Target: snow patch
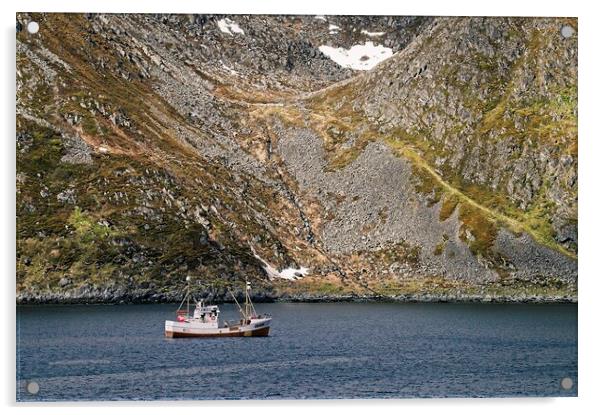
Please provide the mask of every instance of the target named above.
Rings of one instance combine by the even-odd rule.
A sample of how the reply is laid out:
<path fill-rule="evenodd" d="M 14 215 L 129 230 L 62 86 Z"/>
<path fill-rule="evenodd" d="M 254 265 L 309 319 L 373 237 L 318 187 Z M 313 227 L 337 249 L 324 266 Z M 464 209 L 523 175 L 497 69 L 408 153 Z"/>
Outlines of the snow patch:
<path fill-rule="evenodd" d="M 342 67 L 358 70 L 370 70 L 379 63 L 389 58 L 393 55 L 392 49 L 379 45 L 375 45 L 372 41 L 368 41 L 363 44 L 354 45 L 350 49 L 336 48 L 324 45 L 320 46 L 319 50 Z"/>
<path fill-rule="evenodd" d="M 315 18 L 314 19 L 318 20 L 327 21 L 326 17 L 323 15 L 317 15 L 313 17 Z"/>
<path fill-rule="evenodd" d="M 336 25 L 332 24 L 329 24 L 329 33 L 332 34 L 336 34 L 340 29 L 340 27 Z"/>
<path fill-rule="evenodd" d="M 224 33 L 231 34 L 229 35 L 234 35 L 234 33 L 243 34 L 244 36 L 244 31 L 239 27 L 237 23 L 228 18 L 220 19 L 217 23 L 220 30 Z"/>
<path fill-rule="evenodd" d="M 265 270 L 271 280 L 277 278 L 285 279 L 294 281 L 295 280 L 300 279 L 309 274 L 309 269 L 305 267 L 301 267 L 297 269 L 290 267 L 279 271 L 274 267 L 266 261 L 259 256 L 251 246 L 252 253 L 256 258 L 262 262 L 264 270 Z"/>
<path fill-rule="evenodd" d="M 309 269 L 305 267 L 301 267 L 298 269 L 292 268 L 288 268 L 284 269 L 278 273 L 278 277 L 281 278 L 290 280 L 294 280 L 302 278 L 308 274 L 309 270 Z"/>
<path fill-rule="evenodd" d="M 361 30 L 361 33 L 370 37 L 379 37 L 385 35 L 385 32 L 370 32 L 366 30 Z"/>

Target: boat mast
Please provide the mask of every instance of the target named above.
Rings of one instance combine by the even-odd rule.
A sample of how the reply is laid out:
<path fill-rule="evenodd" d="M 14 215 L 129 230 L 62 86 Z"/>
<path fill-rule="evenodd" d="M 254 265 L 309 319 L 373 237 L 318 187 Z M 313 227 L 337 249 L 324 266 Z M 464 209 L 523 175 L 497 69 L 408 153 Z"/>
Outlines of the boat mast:
<path fill-rule="evenodd" d="M 251 289 L 250 283 L 245 278 L 245 297 L 244 310 L 240 305 L 234 294 L 229 289 L 228 291 L 234 300 L 238 308 L 240 313 L 245 321 L 250 319 L 250 317 L 256 315 L 256 312 L 250 298 L 250 287 Z"/>
<path fill-rule="evenodd" d="M 250 284 L 246 278 L 245 279 L 245 288 L 246 286 L 245 295 L 245 314 L 246 314 L 245 318 L 248 319 L 250 315 L 250 297 L 249 293 L 250 289 Z"/>
<path fill-rule="evenodd" d="M 187 314 L 189 317 L 190 313 L 189 309 L 190 307 L 190 276 L 188 276 L 186 277 L 187 287 L 186 292 L 187 310 Z"/>
<path fill-rule="evenodd" d="M 253 304 L 251 300 L 250 294 L 251 286 L 250 282 L 247 281 L 249 280 L 245 280 L 246 284 L 246 296 L 245 309 L 247 316 L 248 319 L 250 315 L 251 316 L 256 316 L 257 314 Z"/>

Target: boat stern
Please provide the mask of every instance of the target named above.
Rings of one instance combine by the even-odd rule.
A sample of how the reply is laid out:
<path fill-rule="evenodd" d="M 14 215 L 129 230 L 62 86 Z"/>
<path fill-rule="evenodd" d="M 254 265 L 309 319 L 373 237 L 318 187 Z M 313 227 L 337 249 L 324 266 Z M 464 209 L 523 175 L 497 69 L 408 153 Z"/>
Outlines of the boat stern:
<path fill-rule="evenodd" d="M 245 336 L 260 337 L 264 337 L 269 335 L 270 327 L 272 319 L 271 317 L 264 317 L 266 318 L 252 319 L 248 326 L 248 330 L 245 331 Z"/>

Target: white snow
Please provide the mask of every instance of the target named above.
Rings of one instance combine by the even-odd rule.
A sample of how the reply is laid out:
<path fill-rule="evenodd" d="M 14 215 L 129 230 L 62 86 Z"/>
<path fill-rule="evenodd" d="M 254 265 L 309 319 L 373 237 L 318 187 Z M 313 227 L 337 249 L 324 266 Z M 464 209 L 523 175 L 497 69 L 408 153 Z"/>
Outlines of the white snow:
<path fill-rule="evenodd" d="M 340 48 L 336 48 L 324 45 L 320 46 L 319 50 L 335 62 L 343 67 L 359 70 L 370 70 L 379 63 L 389 58 L 393 55 L 392 49 L 379 45 L 375 45 L 372 41 L 368 41 L 363 44 L 358 44 L 353 46 L 349 49 Z"/>
<path fill-rule="evenodd" d="M 228 18 L 226 18 L 219 20 L 217 24 L 219 28 L 223 33 L 231 34 L 229 35 L 234 35 L 234 33 L 243 34 L 244 36 L 244 31 L 239 27 L 237 23 Z"/>
<path fill-rule="evenodd" d="M 329 33 L 332 34 L 336 34 L 340 29 L 340 27 L 332 24 L 329 24 Z"/>
<path fill-rule="evenodd" d="M 326 17 L 323 15 L 317 15 L 313 17 L 317 20 L 327 21 Z"/>
<path fill-rule="evenodd" d="M 370 32 L 366 30 L 362 30 L 361 33 L 366 35 L 370 37 L 379 37 L 384 35 L 386 33 L 384 32 Z"/>
<path fill-rule="evenodd" d="M 292 268 L 286 268 L 279 272 L 278 277 L 281 278 L 290 280 L 294 280 L 299 279 L 307 275 L 309 271 L 309 269 L 305 267 L 302 267 L 298 269 Z"/>
<path fill-rule="evenodd" d="M 295 268 L 287 268 L 279 271 L 258 255 L 252 247 L 251 248 L 254 256 L 258 259 L 263 263 L 263 267 L 267 274 L 270 279 L 278 278 L 290 280 L 295 281 L 293 280 L 301 279 L 309 273 L 309 269 L 305 267 Z"/>

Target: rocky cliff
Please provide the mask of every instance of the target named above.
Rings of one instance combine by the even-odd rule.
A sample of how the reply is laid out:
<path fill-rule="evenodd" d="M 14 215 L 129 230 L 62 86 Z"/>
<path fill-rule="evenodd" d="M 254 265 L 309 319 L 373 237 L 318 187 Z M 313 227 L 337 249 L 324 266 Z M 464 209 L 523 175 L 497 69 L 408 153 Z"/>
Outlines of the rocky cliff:
<path fill-rule="evenodd" d="M 286 16 L 18 14 L 17 48 L 17 301 L 163 301 L 176 299 L 186 274 L 191 275 L 217 298 L 246 277 L 253 280 L 260 298 L 341 298 L 369 296 L 415 299 L 461 299 L 576 300 L 577 256 L 577 20 L 564 18 L 473 18 Z M 29 21 L 39 21 L 40 32 L 33 34 L 24 29 Z"/>

